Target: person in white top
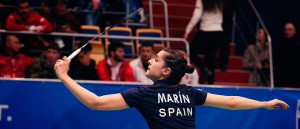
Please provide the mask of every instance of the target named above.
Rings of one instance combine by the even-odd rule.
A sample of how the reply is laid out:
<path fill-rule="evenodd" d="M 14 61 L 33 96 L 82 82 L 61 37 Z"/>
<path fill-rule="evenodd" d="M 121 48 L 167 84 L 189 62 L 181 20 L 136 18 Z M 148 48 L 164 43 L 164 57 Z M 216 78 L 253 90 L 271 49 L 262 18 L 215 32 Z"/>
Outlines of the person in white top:
<path fill-rule="evenodd" d="M 199 85 L 199 76 L 197 70 L 194 70 L 194 72 L 190 74 L 187 74 L 186 72 L 185 77 L 184 75 L 181 81 L 180 84 L 195 85 Z M 185 48 L 181 47 L 175 49 L 182 54 L 183 54 L 183 55 L 186 60 L 188 56 Z"/>
<path fill-rule="evenodd" d="M 190 33 L 196 24 L 201 20 L 199 30 L 196 36 L 192 41 L 190 45 L 191 50 L 190 53 L 191 60 L 194 64 L 198 66 L 201 71 L 201 78 L 199 79 L 199 83 L 203 84 L 206 80 L 210 84 L 214 84 L 214 61 L 217 50 L 223 42 L 223 30 L 222 26 L 223 18 L 222 11 L 223 5 L 222 0 L 196 0 L 196 3 L 193 15 L 188 25 L 187 25 L 185 33 L 183 37 L 187 39 Z M 201 59 L 197 56 L 199 55 L 202 49 L 204 56 L 204 62 L 202 63 Z"/>
<path fill-rule="evenodd" d="M 135 81 L 145 83 L 153 83 L 150 79 L 145 76 L 146 71 L 148 68 L 149 63 L 148 62 L 153 56 L 154 58 L 154 47 L 152 42 L 150 41 L 145 41 L 141 44 L 140 51 L 140 56 L 136 59 L 130 62 L 130 64 L 133 70 Z"/>

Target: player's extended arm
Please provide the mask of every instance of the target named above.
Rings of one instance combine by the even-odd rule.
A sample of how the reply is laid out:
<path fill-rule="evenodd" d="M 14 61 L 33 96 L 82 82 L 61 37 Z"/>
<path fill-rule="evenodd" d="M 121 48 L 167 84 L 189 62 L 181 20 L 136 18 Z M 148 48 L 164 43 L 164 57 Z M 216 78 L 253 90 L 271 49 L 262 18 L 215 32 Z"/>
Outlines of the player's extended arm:
<path fill-rule="evenodd" d="M 227 96 L 219 95 L 208 93 L 207 96 L 206 100 L 204 105 L 216 107 L 229 109 L 233 110 L 244 109 L 265 108 L 270 109 L 280 109 L 280 105 L 285 110 L 290 106 L 287 104 L 283 101 L 276 99 L 271 100 L 269 101 L 265 101 L 263 102 L 238 96 Z"/>
<path fill-rule="evenodd" d="M 71 60 L 68 60 L 67 57 L 63 57 L 63 59 L 62 60 L 58 60 L 56 64 L 55 65 L 55 71 L 58 77 L 73 94 L 84 104 L 91 109 L 106 110 L 117 110 L 127 108 L 129 107 L 123 98 L 120 93 L 107 95 L 102 96 L 98 96 L 95 94 L 84 88 L 78 84 L 72 79 L 67 75 L 67 74 Z"/>

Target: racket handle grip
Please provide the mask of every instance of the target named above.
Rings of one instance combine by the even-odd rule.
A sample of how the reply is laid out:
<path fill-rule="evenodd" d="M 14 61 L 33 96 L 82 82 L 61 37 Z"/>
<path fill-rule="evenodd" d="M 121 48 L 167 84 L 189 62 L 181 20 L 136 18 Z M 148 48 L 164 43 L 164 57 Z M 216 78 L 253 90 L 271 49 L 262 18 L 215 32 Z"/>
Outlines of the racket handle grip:
<path fill-rule="evenodd" d="M 72 54 L 67 57 L 68 60 L 70 60 L 76 56 L 81 50 L 82 49 L 77 49 L 77 50 L 72 53 Z"/>

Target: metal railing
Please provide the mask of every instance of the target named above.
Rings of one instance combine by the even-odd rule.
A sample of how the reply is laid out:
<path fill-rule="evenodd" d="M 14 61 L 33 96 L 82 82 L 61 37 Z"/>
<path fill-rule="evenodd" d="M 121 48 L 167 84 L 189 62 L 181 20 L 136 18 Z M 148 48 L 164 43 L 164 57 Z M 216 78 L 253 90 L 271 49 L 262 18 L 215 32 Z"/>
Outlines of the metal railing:
<path fill-rule="evenodd" d="M 150 37 L 146 37 L 128 36 L 103 35 L 91 34 L 73 33 L 63 33 L 59 32 L 43 33 L 38 32 L 24 31 L 17 31 L 1 30 L 0 28 L 0 34 L 4 33 L 15 34 L 20 34 L 41 35 L 58 36 L 64 36 L 73 37 L 74 40 L 74 37 L 90 37 L 91 39 L 94 37 L 104 38 L 113 39 L 121 39 L 138 40 L 143 40 L 160 41 L 166 41 L 179 42 L 183 42 L 185 45 L 187 52 L 188 57 L 187 61 L 190 63 L 190 57 L 189 59 L 190 54 L 190 50 L 188 41 L 182 38 L 166 38 Z M 73 47 L 74 45 L 75 44 L 73 40 Z"/>
<path fill-rule="evenodd" d="M 153 17 L 153 13 L 152 2 L 154 1 L 158 1 L 162 2 L 162 3 L 164 7 L 165 23 L 165 29 L 166 37 L 169 38 L 169 29 L 168 14 L 168 7 L 166 2 L 164 1 L 166 0 L 149 0 L 149 12 L 150 24 L 150 28 L 154 28 Z M 168 41 L 167 43 L 167 47 L 170 47 L 170 45 Z"/>
<path fill-rule="evenodd" d="M 255 14 L 256 17 L 258 22 L 264 30 L 266 34 L 266 37 L 268 41 L 269 47 L 269 53 L 270 71 L 270 87 L 273 88 L 274 88 L 274 77 L 273 64 L 272 47 L 272 40 L 270 34 L 261 17 L 260 16 L 260 15 L 253 3 L 252 0 L 248 0 L 248 2 L 251 7 L 251 8 Z M 243 42 L 244 42 L 246 46 L 249 44 L 246 38 L 243 34 L 239 25 L 236 21 L 236 12 L 234 12 L 233 17 L 232 37 L 232 42 L 235 42 L 235 38 L 234 38 L 236 34 L 238 34 Z M 257 36 L 258 30 L 259 28 L 257 24 L 256 27 L 253 27 L 249 22 L 247 18 L 243 12 L 243 11 L 240 7 L 238 10 L 241 15 L 242 19 L 244 19 L 244 22 L 248 27 L 250 34 L 252 34 L 256 39 L 257 41 Z M 235 30 L 236 29 L 241 33 L 236 33 Z M 258 60 L 259 59 L 255 58 L 256 63 Z M 252 28 L 256 28 L 256 32 L 254 29 Z M 254 54 L 254 57 L 257 57 L 255 56 Z"/>
<path fill-rule="evenodd" d="M 252 8 L 257 17 L 259 22 L 262 26 L 265 31 L 265 33 L 266 33 L 269 45 L 269 50 L 270 66 L 270 78 L 271 88 L 274 88 L 274 81 L 273 64 L 272 49 L 272 40 L 270 34 L 263 21 L 262 18 L 261 18 L 259 13 L 253 3 L 252 0 L 248 0 L 248 2 Z"/>

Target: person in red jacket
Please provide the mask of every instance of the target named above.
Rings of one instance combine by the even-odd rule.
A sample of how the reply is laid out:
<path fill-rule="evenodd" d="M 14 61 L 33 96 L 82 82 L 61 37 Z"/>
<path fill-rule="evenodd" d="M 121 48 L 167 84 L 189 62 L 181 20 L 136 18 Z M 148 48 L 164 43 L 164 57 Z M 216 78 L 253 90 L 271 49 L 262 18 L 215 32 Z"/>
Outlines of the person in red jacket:
<path fill-rule="evenodd" d="M 0 54 L 0 77 L 11 78 L 16 78 L 25 77 L 25 71 L 26 67 L 31 65 L 32 63 L 36 58 L 32 58 L 25 55 L 21 53 L 19 53 L 20 43 L 18 37 L 14 35 L 7 35 L 5 39 L 4 40 L 2 52 Z"/>
<path fill-rule="evenodd" d="M 6 29 L 9 30 L 25 30 L 37 32 L 51 32 L 53 31 L 53 27 L 52 26 L 45 18 L 41 16 L 37 13 L 32 11 L 28 0 L 20 0 L 17 7 L 17 11 L 9 15 L 6 21 Z"/>
<path fill-rule="evenodd" d="M 112 42 L 108 47 L 108 53 L 109 57 L 104 59 L 105 60 L 99 61 L 99 62 L 97 66 L 97 72 L 99 79 L 99 80 L 110 81 L 129 81 L 133 82 L 135 81 L 132 68 L 131 67 L 128 61 L 123 60 L 124 58 L 124 45 L 120 42 Z"/>

